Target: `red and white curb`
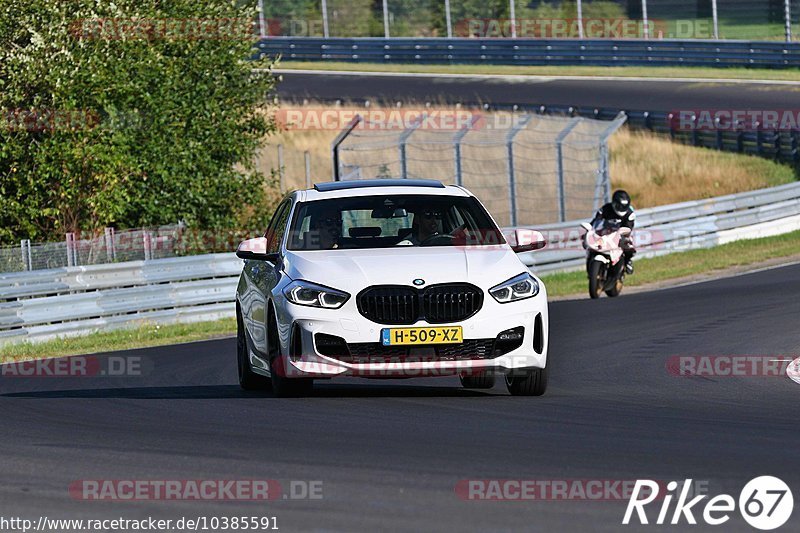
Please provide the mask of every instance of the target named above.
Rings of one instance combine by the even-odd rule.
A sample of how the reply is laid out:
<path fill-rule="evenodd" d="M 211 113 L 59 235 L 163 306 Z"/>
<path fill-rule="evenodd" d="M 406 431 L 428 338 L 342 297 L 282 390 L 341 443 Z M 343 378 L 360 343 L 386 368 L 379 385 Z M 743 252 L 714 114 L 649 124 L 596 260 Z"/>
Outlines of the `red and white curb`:
<path fill-rule="evenodd" d="M 790 363 L 787 368 L 786 372 L 788 377 L 800 385 L 800 357 Z"/>

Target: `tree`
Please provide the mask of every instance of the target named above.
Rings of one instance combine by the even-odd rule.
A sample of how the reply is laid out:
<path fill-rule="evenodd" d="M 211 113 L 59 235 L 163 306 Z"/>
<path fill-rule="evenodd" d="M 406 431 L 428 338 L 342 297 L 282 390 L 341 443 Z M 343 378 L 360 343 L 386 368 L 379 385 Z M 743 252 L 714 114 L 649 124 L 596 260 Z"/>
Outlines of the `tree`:
<path fill-rule="evenodd" d="M 0 10 L 0 242 L 26 237 L 38 240 L 62 238 L 65 231 L 90 230 L 107 225 L 126 227 L 172 223 L 182 220 L 198 228 L 232 227 L 244 213 L 264 213 L 264 177 L 254 170 L 254 153 L 275 126 L 262 109 L 275 82 L 268 70 L 254 73 L 253 68 L 272 66 L 248 60 L 254 55 L 256 0 L 235 3 L 210 0 L 117 0 L 113 2 L 98 0 L 5 0 Z"/>

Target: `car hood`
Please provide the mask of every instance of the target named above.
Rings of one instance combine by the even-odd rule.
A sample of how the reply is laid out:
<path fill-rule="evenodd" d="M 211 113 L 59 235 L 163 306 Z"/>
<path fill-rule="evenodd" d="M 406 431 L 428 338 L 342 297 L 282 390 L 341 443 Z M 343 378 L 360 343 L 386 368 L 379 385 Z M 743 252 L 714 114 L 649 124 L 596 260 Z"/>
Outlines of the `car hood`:
<path fill-rule="evenodd" d="M 527 270 L 525 266 L 507 244 L 466 248 L 458 247 L 397 247 L 381 249 L 306 251 L 288 251 L 285 257 L 284 270 L 291 279 L 302 279 L 346 291 L 354 294 L 369 286 L 386 284 L 399 285 L 412 285 L 415 279 L 424 279 L 424 286 L 449 282 L 468 282 L 480 287 L 487 289 Z"/>

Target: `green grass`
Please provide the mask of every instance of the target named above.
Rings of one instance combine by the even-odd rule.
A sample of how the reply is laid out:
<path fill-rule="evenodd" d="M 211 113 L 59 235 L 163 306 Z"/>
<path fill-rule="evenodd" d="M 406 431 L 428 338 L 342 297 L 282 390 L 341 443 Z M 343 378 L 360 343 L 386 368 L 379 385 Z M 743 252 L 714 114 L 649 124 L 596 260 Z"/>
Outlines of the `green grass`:
<path fill-rule="evenodd" d="M 106 352 L 188 342 L 235 334 L 236 322 L 234 318 L 186 324 L 162 325 L 148 325 L 132 329 L 125 329 L 96 333 L 84 336 L 60 339 L 38 343 L 27 343 L 0 346 L 0 363 L 20 360 Z"/>
<path fill-rule="evenodd" d="M 626 286 L 640 286 L 672 279 L 717 271 L 732 267 L 755 264 L 771 259 L 791 256 L 800 253 L 800 230 L 782 235 L 734 242 L 707 249 L 694 250 L 657 257 L 639 259 L 635 261 L 635 274 L 625 279 Z M 588 294 L 588 281 L 584 270 L 575 272 L 551 274 L 542 277 L 550 296 L 563 296 L 579 294 Z"/>
<path fill-rule="evenodd" d="M 149 325 L 137 328 L 96 333 L 84 336 L 61 339 L 40 343 L 25 343 L 0 347 L 0 363 L 21 360 L 107 352 L 196 341 L 223 336 L 229 336 L 235 333 L 235 319 L 231 318 L 217 321 L 163 326 Z M 697 274 L 717 271 L 731 267 L 753 264 L 772 259 L 797 255 L 800 251 L 800 230 L 784 235 L 736 242 L 709 249 L 688 251 L 654 258 L 636 260 L 636 274 L 626 279 L 626 286 L 638 286 Z M 585 271 L 543 275 L 549 296 L 583 295 L 588 291 Z"/>
<path fill-rule="evenodd" d="M 277 68 L 286 69 L 298 69 L 421 73 L 473 74 L 526 75 L 553 76 L 602 76 L 660 78 L 693 78 L 795 81 L 800 81 L 800 69 L 762 69 L 687 67 L 601 67 L 579 66 L 523 66 L 447 65 L 388 64 L 376 63 L 317 62 L 281 61 Z"/>

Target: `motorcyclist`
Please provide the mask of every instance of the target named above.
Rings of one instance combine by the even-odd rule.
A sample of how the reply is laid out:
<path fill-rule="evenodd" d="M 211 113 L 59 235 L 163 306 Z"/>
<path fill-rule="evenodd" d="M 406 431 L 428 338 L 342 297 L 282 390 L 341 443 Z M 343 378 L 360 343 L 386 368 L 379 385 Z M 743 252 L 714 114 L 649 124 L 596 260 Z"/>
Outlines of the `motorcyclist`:
<path fill-rule="evenodd" d="M 629 194 L 621 188 L 613 193 L 611 202 L 607 203 L 600 208 L 595 215 L 591 223 L 593 227 L 598 221 L 603 220 L 619 225 L 621 227 L 627 227 L 633 230 L 636 216 L 631 201 Z M 620 245 L 623 249 L 623 253 L 625 260 L 625 269 L 627 274 L 633 274 L 633 257 L 636 253 L 631 236 L 621 238 Z"/>

